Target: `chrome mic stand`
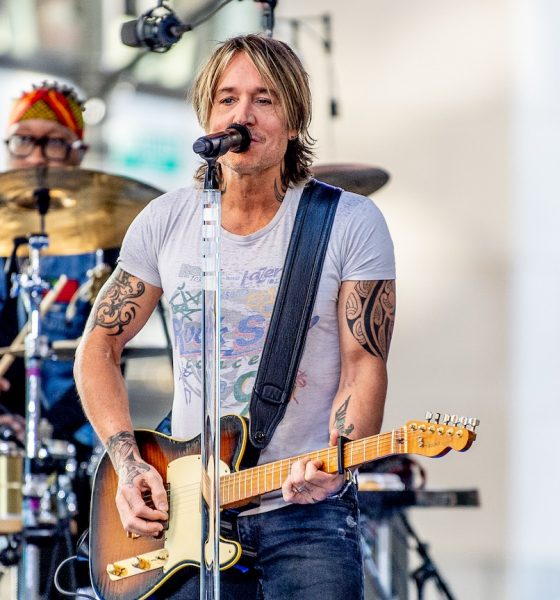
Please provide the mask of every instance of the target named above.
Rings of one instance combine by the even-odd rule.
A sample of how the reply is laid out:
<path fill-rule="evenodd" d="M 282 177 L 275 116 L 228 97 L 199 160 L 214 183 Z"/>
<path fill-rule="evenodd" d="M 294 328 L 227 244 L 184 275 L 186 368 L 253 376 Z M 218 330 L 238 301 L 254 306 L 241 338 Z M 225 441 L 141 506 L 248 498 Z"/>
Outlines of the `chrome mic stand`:
<path fill-rule="evenodd" d="M 201 545 L 200 600 L 220 600 L 219 560 L 220 506 L 219 481 L 220 465 L 220 303 L 221 284 L 220 262 L 221 193 L 217 184 L 216 169 L 216 158 L 208 158 L 203 195 L 202 257 L 203 284 L 202 305 L 202 371 L 203 407 L 201 437 L 202 476 L 201 481 Z"/>
<path fill-rule="evenodd" d="M 193 150 L 207 162 L 203 194 L 202 259 L 202 376 L 203 403 L 201 437 L 201 458 L 202 466 L 200 495 L 201 499 L 201 549 L 200 600 L 220 600 L 220 562 L 219 557 L 220 527 L 220 383 L 221 275 L 220 271 L 221 259 L 221 194 L 218 183 L 217 170 L 217 158 L 229 151 L 238 153 L 247 151 L 251 142 L 251 134 L 245 125 L 231 124 L 225 131 L 200 138 L 193 144 Z"/>

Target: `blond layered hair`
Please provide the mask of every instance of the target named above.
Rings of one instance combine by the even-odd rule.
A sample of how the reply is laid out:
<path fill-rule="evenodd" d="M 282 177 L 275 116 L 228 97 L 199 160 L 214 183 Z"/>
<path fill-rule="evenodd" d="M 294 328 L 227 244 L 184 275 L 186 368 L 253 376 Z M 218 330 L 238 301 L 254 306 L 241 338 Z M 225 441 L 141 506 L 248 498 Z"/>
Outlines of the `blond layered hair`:
<path fill-rule="evenodd" d="M 241 52 L 245 53 L 252 62 L 268 88 L 276 93 L 285 116 L 287 129 L 297 131 L 296 139 L 289 140 L 284 159 L 282 182 L 285 186 L 298 184 L 309 179 L 313 155 L 312 147 L 315 142 L 309 133 L 312 111 L 312 103 L 308 76 L 299 59 L 288 45 L 281 41 L 254 34 L 249 34 L 228 39 L 216 49 L 196 78 L 191 93 L 191 100 L 199 122 L 204 129 L 208 131 L 209 120 L 218 84 L 221 78 L 234 56 Z M 196 175 L 197 180 L 203 180 L 205 166 L 201 166 Z"/>

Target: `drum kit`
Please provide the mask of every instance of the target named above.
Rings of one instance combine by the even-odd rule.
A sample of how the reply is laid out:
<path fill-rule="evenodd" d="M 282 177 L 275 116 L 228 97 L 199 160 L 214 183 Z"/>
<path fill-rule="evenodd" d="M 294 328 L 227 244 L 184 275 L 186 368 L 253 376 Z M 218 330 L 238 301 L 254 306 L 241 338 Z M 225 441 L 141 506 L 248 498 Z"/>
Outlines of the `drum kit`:
<path fill-rule="evenodd" d="M 159 189 L 131 179 L 85 169 L 41 166 L 0 173 L 0 253 L 12 264 L 20 259 L 25 266 L 14 270 L 12 290 L 28 311 L 28 321 L 9 346 L 0 349 L 0 376 L 4 375 L 16 357 L 23 356 L 25 363 L 26 392 L 25 435 L 23 441 L 5 420 L 2 429 L 3 439 L 0 443 L 0 534 L 5 542 L 0 547 L 0 563 L 5 566 L 18 565 L 18 598 L 39 598 L 41 549 L 54 541 L 71 553 L 73 521 L 79 512 L 75 489 L 78 468 L 75 443 L 52 438 L 52 429 L 47 421 L 41 418 L 41 369 L 43 362 L 73 357 L 78 340 L 63 340 L 52 344 L 42 333 L 42 321 L 68 280 L 62 272 L 53 288 L 43 279 L 41 266 L 44 255 L 68 256 L 95 253 L 95 267 L 87 271 L 85 279 L 68 305 L 66 317 L 72 319 L 75 303 L 79 300 L 92 302 L 112 270 L 103 260 L 103 249 L 119 248 L 128 225 L 148 202 L 162 193 Z M 85 467 L 90 470 L 95 453 Z"/>
<path fill-rule="evenodd" d="M 130 178 L 74 167 L 53 167 L 41 166 L 10 171 L 0 174 L 0 256 L 22 264 L 13 277 L 12 292 L 24 301 L 30 319 L 10 344 L 0 348 L 0 378 L 4 375 L 17 356 L 25 359 L 26 396 L 25 435 L 23 440 L 7 425 L 0 425 L 0 541 L 0 566 L 18 565 L 18 598 L 39 598 L 39 547 L 42 539 L 60 536 L 70 552 L 72 521 L 83 507 L 78 507 L 74 487 L 78 471 L 75 445 L 71 441 L 52 439 L 52 427 L 40 417 L 41 367 L 44 361 L 72 359 L 79 340 L 73 339 L 50 342 L 41 332 L 41 321 L 54 304 L 67 279 L 63 273 L 52 289 L 41 277 L 41 263 L 45 255 L 63 256 L 96 253 L 96 266 L 88 271 L 84 282 L 76 292 L 76 298 L 92 303 L 112 269 L 103 261 L 104 250 L 119 248 L 128 227 L 134 218 L 161 190 Z M 316 178 L 367 196 L 382 187 L 390 178 L 384 170 L 364 165 L 339 164 L 315 166 L 313 170 Z M 169 353 L 169 348 L 125 348 L 125 358 L 157 356 Z M 85 466 L 87 477 L 92 475 L 99 453 L 95 452 Z M 73 318 L 72 300 L 65 316 Z"/>

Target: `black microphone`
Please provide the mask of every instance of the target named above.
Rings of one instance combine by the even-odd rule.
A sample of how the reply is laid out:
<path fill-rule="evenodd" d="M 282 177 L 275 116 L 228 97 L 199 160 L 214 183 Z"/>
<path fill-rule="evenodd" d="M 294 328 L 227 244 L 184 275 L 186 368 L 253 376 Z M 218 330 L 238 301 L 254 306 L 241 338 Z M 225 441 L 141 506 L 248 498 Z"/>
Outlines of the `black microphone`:
<path fill-rule="evenodd" d="M 226 130 L 221 132 L 211 134 L 198 138 L 193 145 L 193 151 L 205 159 L 215 159 L 230 151 L 237 153 L 241 153 L 247 151 L 251 142 L 251 135 L 249 130 L 246 126 L 235 123 L 228 126 Z"/>
<path fill-rule="evenodd" d="M 171 48 L 171 46 L 180 40 L 183 33 L 191 30 L 193 26 L 182 23 L 176 15 L 169 7 L 162 5 L 148 11 L 136 19 L 131 21 L 125 22 L 121 27 L 121 40 L 125 45 L 133 47 L 144 47 L 151 51 L 161 53 L 165 52 Z"/>

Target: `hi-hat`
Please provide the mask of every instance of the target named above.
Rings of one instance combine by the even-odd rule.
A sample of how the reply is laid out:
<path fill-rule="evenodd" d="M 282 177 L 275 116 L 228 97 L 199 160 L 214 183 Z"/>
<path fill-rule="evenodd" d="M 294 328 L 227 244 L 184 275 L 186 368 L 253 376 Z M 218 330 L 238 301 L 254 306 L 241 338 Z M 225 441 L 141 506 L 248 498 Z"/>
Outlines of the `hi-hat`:
<path fill-rule="evenodd" d="M 389 181 L 390 177 L 388 172 L 382 169 L 366 165 L 349 163 L 347 164 L 333 164 L 313 165 L 312 170 L 314 177 L 326 183 L 343 188 L 344 190 L 367 196 L 375 192 L 385 185 Z"/>
<path fill-rule="evenodd" d="M 125 233 L 132 220 L 150 201 L 163 193 L 159 189 L 127 177 L 73 167 L 46 167 L 42 166 L 8 171 L 0 174 L 0 256 L 8 256 L 12 251 L 13 238 L 40 231 L 40 217 L 36 207 L 35 190 L 47 188 L 50 193 L 50 206 L 45 219 L 45 229 L 49 237 L 49 246 L 45 254 L 65 255 L 92 252 L 99 248 L 105 249 L 120 247 Z"/>

